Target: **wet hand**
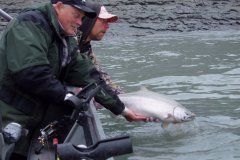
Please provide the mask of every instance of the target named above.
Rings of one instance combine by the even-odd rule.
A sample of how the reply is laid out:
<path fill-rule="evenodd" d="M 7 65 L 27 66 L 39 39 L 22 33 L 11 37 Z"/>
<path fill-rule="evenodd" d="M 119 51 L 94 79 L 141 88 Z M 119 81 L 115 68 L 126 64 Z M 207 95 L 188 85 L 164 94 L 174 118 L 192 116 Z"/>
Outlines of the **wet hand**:
<path fill-rule="evenodd" d="M 152 117 L 148 117 L 135 113 L 131 110 L 127 108 L 125 108 L 122 114 L 125 118 L 127 120 L 130 122 L 134 121 L 138 121 L 151 122 L 160 122 L 160 119 Z"/>
<path fill-rule="evenodd" d="M 147 117 L 145 122 L 161 122 L 160 119 L 152 117 Z"/>
<path fill-rule="evenodd" d="M 125 118 L 127 120 L 130 122 L 135 121 L 145 121 L 146 122 L 147 121 L 147 117 L 144 116 L 139 114 L 134 113 L 133 111 L 127 108 L 125 108 L 122 114 Z"/>

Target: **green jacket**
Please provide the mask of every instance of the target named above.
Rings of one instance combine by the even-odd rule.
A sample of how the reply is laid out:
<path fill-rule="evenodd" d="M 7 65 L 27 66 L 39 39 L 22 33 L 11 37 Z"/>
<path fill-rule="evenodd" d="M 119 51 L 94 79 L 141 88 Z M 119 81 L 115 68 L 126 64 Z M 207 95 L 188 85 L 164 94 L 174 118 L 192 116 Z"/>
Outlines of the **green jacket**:
<path fill-rule="evenodd" d="M 10 22 L 7 27 L 1 38 L 0 43 L 0 107 L 3 113 L 3 120 L 5 123 L 11 121 L 20 122 L 25 127 L 30 128 L 41 121 L 45 109 L 48 104 L 53 103 L 59 104 L 63 102 L 65 96 L 68 92 L 65 85 L 83 87 L 90 83 L 100 80 L 100 76 L 96 75 L 94 65 L 88 57 L 82 56 L 77 57 L 74 48 L 77 46 L 76 41 L 73 37 L 62 37 L 63 33 L 59 25 L 55 11 L 51 3 L 50 3 L 38 8 L 21 13 L 18 17 Z M 115 93 L 111 92 L 105 84 L 103 84 L 103 88 L 101 92 L 95 96 L 96 101 L 117 115 L 123 111 L 124 105 Z M 64 45 L 62 39 L 65 38 L 67 42 L 69 56 L 67 57 L 68 62 L 66 66 L 62 67 Z M 5 94 L 1 96 L 1 92 Z M 15 116 L 20 114 L 23 116 Z"/>

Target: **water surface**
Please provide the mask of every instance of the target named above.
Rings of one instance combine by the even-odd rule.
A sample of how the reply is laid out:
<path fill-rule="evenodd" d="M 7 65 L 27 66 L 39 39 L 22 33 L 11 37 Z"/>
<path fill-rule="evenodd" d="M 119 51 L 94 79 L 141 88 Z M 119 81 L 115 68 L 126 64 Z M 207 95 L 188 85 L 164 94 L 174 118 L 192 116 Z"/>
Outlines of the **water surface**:
<path fill-rule="evenodd" d="M 126 133 L 132 136 L 133 142 L 134 153 L 124 156 L 117 157 L 116 160 L 122 160 L 126 159 L 133 160 L 185 160 L 189 159 L 200 160 L 236 160 L 240 159 L 240 65 L 240 31 L 213 31 L 211 32 L 173 33 L 165 33 L 152 35 L 141 37 L 125 37 L 120 39 L 113 36 L 107 36 L 105 40 L 93 44 L 95 53 L 100 61 L 102 66 L 111 76 L 114 81 L 118 84 L 127 92 L 136 91 L 142 86 L 146 86 L 149 90 L 167 95 L 176 100 L 190 110 L 197 114 L 197 119 L 193 122 L 187 123 L 180 125 L 171 125 L 166 129 L 161 128 L 161 125 L 157 123 L 131 123 L 122 118 L 113 119 L 106 110 L 99 111 L 100 116 L 107 136 L 113 136 Z"/>

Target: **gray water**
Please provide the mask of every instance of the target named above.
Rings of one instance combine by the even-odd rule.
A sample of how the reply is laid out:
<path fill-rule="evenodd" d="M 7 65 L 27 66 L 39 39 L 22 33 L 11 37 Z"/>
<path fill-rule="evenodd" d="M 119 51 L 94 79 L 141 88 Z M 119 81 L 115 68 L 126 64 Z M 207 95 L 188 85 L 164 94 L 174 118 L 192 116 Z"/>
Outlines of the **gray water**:
<path fill-rule="evenodd" d="M 164 33 L 141 37 L 130 37 L 120 38 L 112 36 L 107 36 L 104 41 L 93 43 L 94 50 L 103 67 L 111 76 L 114 82 L 121 86 L 127 92 L 136 91 L 142 86 L 146 86 L 149 90 L 167 95 L 176 100 L 190 110 L 197 114 L 197 119 L 193 122 L 185 123 L 181 125 L 171 125 L 164 130 L 159 123 L 129 122 L 120 117 L 112 118 L 105 109 L 98 112 L 100 116 L 106 134 L 110 137 L 123 134 L 128 134 L 132 137 L 134 153 L 114 158 L 118 160 L 128 159 L 133 160 L 186 160 L 190 159 L 199 160 L 235 160 L 240 159 L 240 65 L 240 31 L 226 31 L 216 32 L 211 32 L 173 33 Z"/>

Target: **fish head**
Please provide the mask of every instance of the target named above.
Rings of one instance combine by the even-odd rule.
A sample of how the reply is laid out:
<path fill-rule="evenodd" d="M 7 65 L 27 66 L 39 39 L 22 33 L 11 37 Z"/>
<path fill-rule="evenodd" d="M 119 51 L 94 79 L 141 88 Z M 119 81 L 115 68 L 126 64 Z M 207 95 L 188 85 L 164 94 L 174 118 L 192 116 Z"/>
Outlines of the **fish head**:
<path fill-rule="evenodd" d="M 194 113 L 184 108 L 179 107 L 175 107 L 173 113 L 174 118 L 176 123 L 186 122 L 194 120 L 196 116 Z"/>

